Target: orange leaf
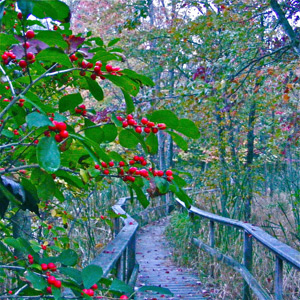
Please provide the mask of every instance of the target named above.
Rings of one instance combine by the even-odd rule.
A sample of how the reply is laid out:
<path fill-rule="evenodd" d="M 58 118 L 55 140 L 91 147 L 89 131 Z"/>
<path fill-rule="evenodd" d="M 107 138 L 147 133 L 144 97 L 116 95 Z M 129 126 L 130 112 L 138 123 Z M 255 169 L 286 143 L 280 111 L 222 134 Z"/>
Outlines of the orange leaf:
<path fill-rule="evenodd" d="M 287 94 L 283 94 L 283 100 L 285 103 L 289 103 L 288 102 L 290 98 L 291 97 Z"/>

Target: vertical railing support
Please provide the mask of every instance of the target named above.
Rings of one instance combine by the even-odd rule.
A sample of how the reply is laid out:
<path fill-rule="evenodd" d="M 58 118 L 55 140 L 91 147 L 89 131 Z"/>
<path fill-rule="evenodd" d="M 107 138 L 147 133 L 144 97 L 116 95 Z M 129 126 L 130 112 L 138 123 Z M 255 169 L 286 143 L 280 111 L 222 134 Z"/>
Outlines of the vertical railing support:
<path fill-rule="evenodd" d="M 209 239 L 211 248 L 214 248 L 215 246 L 215 225 L 214 221 L 210 220 L 209 225 Z M 216 261 L 215 260 L 214 258 L 211 258 L 212 262 L 210 270 L 210 275 L 213 279 L 214 278 L 215 270 L 214 266 Z"/>
<path fill-rule="evenodd" d="M 209 235 L 210 245 L 213 249 L 215 246 L 215 230 L 214 221 L 211 221 L 210 219 L 209 230 Z"/>
<path fill-rule="evenodd" d="M 244 239 L 243 258 L 243 263 L 246 268 L 251 272 L 252 268 L 252 236 L 245 231 L 244 232 Z M 251 300 L 251 291 L 249 286 L 246 281 L 244 281 L 243 292 L 243 300 Z"/>
<path fill-rule="evenodd" d="M 120 229 L 120 218 L 114 218 L 114 236 L 115 238 L 118 233 L 119 233 Z"/>
<path fill-rule="evenodd" d="M 136 263 L 136 234 L 134 234 L 134 235 L 128 244 L 127 251 L 127 282 L 129 281 Z"/>
<path fill-rule="evenodd" d="M 275 270 L 275 299 L 278 300 L 282 300 L 283 298 L 283 263 L 282 259 L 277 256 L 276 255 Z"/>

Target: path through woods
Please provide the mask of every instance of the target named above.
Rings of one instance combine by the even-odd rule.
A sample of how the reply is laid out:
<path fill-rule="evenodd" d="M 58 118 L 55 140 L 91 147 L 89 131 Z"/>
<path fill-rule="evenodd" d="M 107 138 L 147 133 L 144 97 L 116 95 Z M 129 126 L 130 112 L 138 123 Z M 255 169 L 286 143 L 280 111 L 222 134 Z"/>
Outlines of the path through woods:
<path fill-rule="evenodd" d="M 165 287 L 169 289 L 173 292 L 174 296 L 161 295 L 154 292 L 142 293 L 137 295 L 136 299 L 141 300 L 154 300 L 163 299 L 190 300 L 213 299 L 204 285 L 197 276 L 196 274 L 183 266 L 178 267 L 172 262 L 171 257 L 172 253 L 166 241 L 163 233 L 168 223 L 168 218 L 166 218 L 141 228 L 137 237 L 137 260 L 140 266 L 139 277 L 138 276 L 137 286 L 150 285 Z"/>

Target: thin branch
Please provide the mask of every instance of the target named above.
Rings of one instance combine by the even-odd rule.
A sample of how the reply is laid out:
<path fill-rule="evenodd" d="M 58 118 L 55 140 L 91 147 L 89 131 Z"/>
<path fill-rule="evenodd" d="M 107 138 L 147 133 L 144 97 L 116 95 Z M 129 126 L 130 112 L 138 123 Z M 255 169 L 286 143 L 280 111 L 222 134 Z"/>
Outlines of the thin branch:
<path fill-rule="evenodd" d="M 10 87 L 12 94 L 14 97 L 16 96 L 14 88 L 12 83 L 10 79 L 1 65 L 0 64 L 0 69 L 8 83 Z M 0 119 L 2 118 L 1 116 Z"/>

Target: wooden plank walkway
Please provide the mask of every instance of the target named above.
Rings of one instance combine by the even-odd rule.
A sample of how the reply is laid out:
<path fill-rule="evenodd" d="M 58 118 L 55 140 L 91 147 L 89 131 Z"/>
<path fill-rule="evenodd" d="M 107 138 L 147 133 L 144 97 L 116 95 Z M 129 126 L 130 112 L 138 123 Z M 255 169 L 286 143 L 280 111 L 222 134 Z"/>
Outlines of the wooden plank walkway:
<path fill-rule="evenodd" d="M 162 295 L 154 292 L 150 292 L 137 294 L 135 299 L 142 300 L 175 299 L 178 300 L 193 300 L 214 299 L 207 292 L 204 285 L 201 282 L 198 277 L 185 267 L 177 267 L 171 260 L 171 250 L 168 246 L 163 233 L 168 222 L 167 218 L 146 226 L 140 229 L 137 239 L 137 260 L 140 266 L 140 269 L 137 284 L 138 287 L 146 285 L 154 285 L 169 288 L 174 295 L 172 296 Z"/>

